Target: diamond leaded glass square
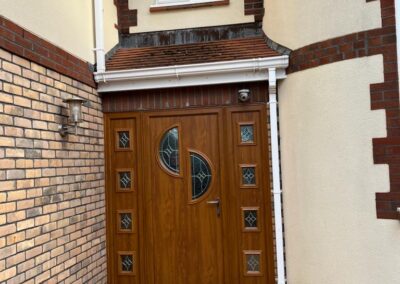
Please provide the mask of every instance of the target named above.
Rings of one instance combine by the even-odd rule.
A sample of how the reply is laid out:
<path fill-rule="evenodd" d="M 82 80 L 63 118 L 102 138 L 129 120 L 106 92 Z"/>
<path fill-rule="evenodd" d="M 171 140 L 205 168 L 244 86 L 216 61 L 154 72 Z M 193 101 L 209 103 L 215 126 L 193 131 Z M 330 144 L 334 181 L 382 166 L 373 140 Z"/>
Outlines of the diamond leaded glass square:
<path fill-rule="evenodd" d="M 258 224 L 258 211 L 256 210 L 244 210 L 244 222 L 245 228 L 256 228 L 258 227 L 257 222 Z"/>
<path fill-rule="evenodd" d="M 120 226 L 121 230 L 132 230 L 132 214 L 130 213 L 120 213 Z"/>
<path fill-rule="evenodd" d="M 253 273 L 258 272 L 260 272 L 260 254 L 246 254 L 246 260 L 247 272 Z"/>
<path fill-rule="evenodd" d="M 254 185 L 256 184 L 256 180 L 255 167 L 242 167 L 242 184 L 245 185 Z"/>
<path fill-rule="evenodd" d="M 124 190 L 128 190 L 131 189 L 131 172 L 127 171 L 129 172 L 119 172 L 119 185 L 120 189 Z"/>
<path fill-rule="evenodd" d="M 254 141 L 254 129 L 253 125 L 241 125 L 240 128 L 241 142 L 244 143 L 253 143 Z"/>
<path fill-rule="evenodd" d="M 130 148 L 130 135 L 129 131 L 118 131 L 118 147 L 122 149 L 125 149 Z"/>
<path fill-rule="evenodd" d="M 133 268 L 134 262 L 133 255 L 120 255 L 121 261 L 121 271 L 124 272 L 133 272 Z"/>

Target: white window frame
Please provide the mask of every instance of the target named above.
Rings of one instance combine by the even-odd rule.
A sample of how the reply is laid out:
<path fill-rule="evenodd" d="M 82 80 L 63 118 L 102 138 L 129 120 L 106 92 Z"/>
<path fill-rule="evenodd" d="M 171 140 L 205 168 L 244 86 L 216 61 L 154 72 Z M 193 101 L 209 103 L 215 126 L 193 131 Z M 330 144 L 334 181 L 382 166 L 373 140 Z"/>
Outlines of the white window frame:
<path fill-rule="evenodd" d="M 225 0 L 155 0 L 155 4 L 154 4 L 150 6 L 151 8 L 162 7 L 169 7 L 174 6 L 189 5 L 203 3 L 219 2 L 223 2 Z"/>

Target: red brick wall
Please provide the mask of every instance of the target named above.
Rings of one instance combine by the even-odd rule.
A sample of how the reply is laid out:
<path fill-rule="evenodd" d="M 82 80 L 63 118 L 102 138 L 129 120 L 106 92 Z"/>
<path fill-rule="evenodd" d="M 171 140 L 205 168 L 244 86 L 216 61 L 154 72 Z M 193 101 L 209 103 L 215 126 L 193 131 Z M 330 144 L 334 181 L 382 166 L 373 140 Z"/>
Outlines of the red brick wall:
<path fill-rule="evenodd" d="M 21 57 L 36 63 L 79 81 L 92 87 L 96 86 L 89 63 L 85 62 L 70 54 L 58 47 L 42 39 L 5 18 L 0 15 L 0 47 L 8 51 Z"/>
<path fill-rule="evenodd" d="M 373 55 L 382 54 L 384 63 L 384 83 L 372 84 L 370 88 L 371 92 L 371 110 L 384 109 L 386 113 L 387 138 L 377 138 L 373 140 L 373 150 L 374 162 L 377 164 L 388 164 L 390 176 L 390 193 L 376 193 L 376 205 L 378 218 L 398 219 L 399 215 L 396 211 L 397 207 L 400 207 L 400 113 L 399 90 L 397 66 L 395 13 L 394 0 L 381 0 L 382 28 L 360 32 L 312 44 L 293 51 L 290 56 L 290 60 L 291 64 L 288 70 L 289 73 L 296 72 L 323 65 L 343 60 Z"/>

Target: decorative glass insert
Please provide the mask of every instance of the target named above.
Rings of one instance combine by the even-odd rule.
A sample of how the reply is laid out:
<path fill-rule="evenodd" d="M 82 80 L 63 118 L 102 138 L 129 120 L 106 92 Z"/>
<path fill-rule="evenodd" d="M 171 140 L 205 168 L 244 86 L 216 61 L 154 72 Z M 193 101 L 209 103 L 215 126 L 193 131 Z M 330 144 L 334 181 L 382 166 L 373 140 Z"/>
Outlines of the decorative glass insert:
<path fill-rule="evenodd" d="M 130 147 L 130 132 L 128 131 L 118 131 L 118 148 L 123 149 L 131 148 Z"/>
<path fill-rule="evenodd" d="M 256 178 L 255 167 L 242 167 L 242 184 L 245 185 L 255 185 L 256 183 Z"/>
<path fill-rule="evenodd" d="M 132 230 L 132 214 L 130 213 L 119 213 L 120 217 L 120 229 L 123 230 Z"/>
<path fill-rule="evenodd" d="M 160 144 L 159 154 L 162 162 L 165 167 L 175 173 L 179 173 L 180 166 L 179 163 L 179 135 L 178 128 L 174 127 L 169 130 L 163 137 Z"/>
<path fill-rule="evenodd" d="M 125 255 L 121 254 L 120 256 L 121 260 L 121 271 L 124 272 L 133 272 L 133 268 L 134 262 L 133 255 Z"/>
<path fill-rule="evenodd" d="M 200 155 L 190 151 L 191 170 L 192 182 L 192 200 L 196 199 L 200 197 L 205 194 L 208 189 L 211 182 L 212 175 L 210 166 L 206 160 Z"/>
<path fill-rule="evenodd" d="M 120 189 L 124 190 L 131 189 L 131 181 L 132 183 L 131 176 L 131 172 L 127 171 L 129 172 L 119 172 L 119 183 Z"/>
<path fill-rule="evenodd" d="M 256 228 L 258 227 L 257 222 L 258 224 L 258 210 L 244 210 L 244 224 L 245 228 Z"/>
<path fill-rule="evenodd" d="M 254 141 L 254 127 L 251 123 L 251 125 L 241 125 L 240 128 L 241 142 L 244 143 L 253 143 Z"/>
<path fill-rule="evenodd" d="M 246 264 L 247 272 L 250 273 L 259 273 L 260 271 L 260 254 L 246 254 Z"/>

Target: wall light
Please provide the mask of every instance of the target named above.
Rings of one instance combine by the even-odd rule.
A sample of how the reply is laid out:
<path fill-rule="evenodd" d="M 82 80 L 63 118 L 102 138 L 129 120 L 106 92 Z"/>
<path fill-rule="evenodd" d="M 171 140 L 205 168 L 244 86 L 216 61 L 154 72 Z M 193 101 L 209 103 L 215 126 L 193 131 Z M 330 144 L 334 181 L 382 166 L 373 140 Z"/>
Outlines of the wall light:
<path fill-rule="evenodd" d="M 88 101 L 82 99 L 77 98 L 73 98 L 69 99 L 63 100 L 63 102 L 68 104 L 69 111 L 69 115 L 68 122 L 73 124 L 72 128 L 70 125 L 66 124 L 59 125 L 59 132 L 62 137 L 64 137 L 68 134 L 77 134 L 78 124 L 82 122 L 83 121 L 82 116 L 82 105 L 87 105 Z"/>

